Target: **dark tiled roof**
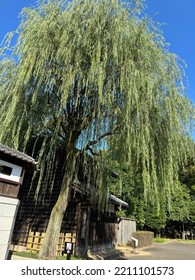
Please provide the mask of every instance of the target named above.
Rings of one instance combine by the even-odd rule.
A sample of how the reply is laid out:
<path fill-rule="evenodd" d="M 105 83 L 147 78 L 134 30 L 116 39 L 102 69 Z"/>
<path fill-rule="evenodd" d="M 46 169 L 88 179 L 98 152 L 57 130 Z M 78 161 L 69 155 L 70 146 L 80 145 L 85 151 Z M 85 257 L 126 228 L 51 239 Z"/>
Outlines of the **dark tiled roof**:
<path fill-rule="evenodd" d="M 14 149 L 2 144 L 1 142 L 0 144 L 0 153 L 4 153 L 5 154 L 13 157 L 20 160 L 28 163 L 33 165 L 37 165 L 37 163 L 34 158 L 31 157 L 24 153 Z"/>

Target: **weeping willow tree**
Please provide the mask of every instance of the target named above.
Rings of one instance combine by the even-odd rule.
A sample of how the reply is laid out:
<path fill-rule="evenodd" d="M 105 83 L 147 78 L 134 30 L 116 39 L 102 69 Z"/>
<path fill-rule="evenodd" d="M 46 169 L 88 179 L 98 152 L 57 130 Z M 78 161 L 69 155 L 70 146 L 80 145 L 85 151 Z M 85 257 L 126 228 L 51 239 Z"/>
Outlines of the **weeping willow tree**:
<path fill-rule="evenodd" d="M 147 17 L 141 17 L 145 3 L 141 0 L 122 3 L 116 0 L 76 0 L 71 2 L 56 0 L 38 1 L 36 8 L 24 8 L 21 14 L 21 22 L 16 32 L 16 42 L 14 46 L 10 43 L 11 37 L 15 33 L 7 35 L 1 49 L 0 74 L 0 121 L 1 125 L 0 136 L 0 141 L 13 147 L 26 151 L 29 142 L 33 137 L 43 139 L 39 154 L 40 172 L 40 177 L 47 177 L 55 168 L 55 156 L 59 147 L 64 147 L 66 151 L 63 167 L 63 179 L 59 196 L 51 213 L 44 242 L 40 254 L 40 259 L 55 258 L 55 251 L 63 217 L 69 198 L 77 158 L 81 152 L 101 159 L 100 149 L 112 149 L 117 150 L 130 167 L 134 164 L 141 165 L 143 186 L 147 197 L 165 190 L 168 198 L 173 187 L 173 181 L 177 175 L 178 167 L 190 148 L 188 140 L 194 114 L 193 106 L 186 97 L 183 68 L 177 56 L 170 53 L 161 33 Z M 106 193 L 106 187 L 103 183 L 104 179 L 98 178 L 100 193 Z M 97 160 L 97 168 L 104 169 L 102 160 Z M 39 183 L 37 195 L 41 187 Z"/>

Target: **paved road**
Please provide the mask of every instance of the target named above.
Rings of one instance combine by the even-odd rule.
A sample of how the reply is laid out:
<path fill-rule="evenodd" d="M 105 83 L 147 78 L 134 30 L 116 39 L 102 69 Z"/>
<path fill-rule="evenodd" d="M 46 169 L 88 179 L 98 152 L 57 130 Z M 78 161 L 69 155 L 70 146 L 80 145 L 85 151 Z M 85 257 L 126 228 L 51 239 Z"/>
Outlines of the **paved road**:
<path fill-rule="evenodd" d="M 193 243 L 187 243 L 175 241 L 171 242 L 165 243 L 162 244 L 158 243 L 153 243 L 152 245 L 141 250 L 138 250 L 138 254 L 126 254 L 126 259 L 139 260 L 195 260 L 195 244 Z"/>

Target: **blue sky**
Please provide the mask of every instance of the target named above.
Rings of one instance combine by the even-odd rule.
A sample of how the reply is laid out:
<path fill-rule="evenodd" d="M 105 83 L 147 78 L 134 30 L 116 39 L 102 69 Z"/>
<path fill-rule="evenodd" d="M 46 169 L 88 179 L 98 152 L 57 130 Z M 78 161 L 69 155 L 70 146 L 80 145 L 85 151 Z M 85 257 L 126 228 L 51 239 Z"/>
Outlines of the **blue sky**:
<path fill-rule="evenodd" d="M 195 104 L 195 78 L 194 80 L 195 72 L 195 0 L 146 0 L 146 6 L 147 4 L 146 12 L 156 21 L 167 24 L 161 27 L 164 33 L 165 40 L 171 44 L 169 50 L 179 55 L 183 59 L 184 59 L 188 66 L 186 70 L 189 82 L 189 88 L 188 95 Z M 18 16 L 23 7 L 27 7 L 36 5 L 36 0 L 0 0 L 0 42 L 1 42 L 5 34 L 9 31 L 15 30 L 19 23 L 19 19 Z"/>
<path fill-rule="evenodd" d="M 192 100 L 195 104 L 195 0 L 146 0 L 147 9 L 147 13 L 156 21 L 167 24 L 161 27 L 163 31 L 165 39 L 170 45 L 169 50 L 175 53 L 185 60 L 187 67 L 186 71 L 189 83 L 189 88 L 188 95 Z"/>

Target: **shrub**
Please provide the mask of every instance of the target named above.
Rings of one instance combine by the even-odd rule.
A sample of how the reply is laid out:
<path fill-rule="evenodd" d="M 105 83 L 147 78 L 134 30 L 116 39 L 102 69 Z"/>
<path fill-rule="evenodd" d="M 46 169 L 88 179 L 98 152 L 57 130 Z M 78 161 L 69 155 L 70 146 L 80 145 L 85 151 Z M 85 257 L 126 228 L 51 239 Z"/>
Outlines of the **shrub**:
<path fill-rule="evenodd" d="M 138 248 L 147 246 L 151 245 L 154 237 L 154 233 L 149 231 L 136 231 L 138 232 L 133 232 L 132 237 L 136 238 L 137 240 L 138 238 L 138 247 L 140 247 Z"/>

